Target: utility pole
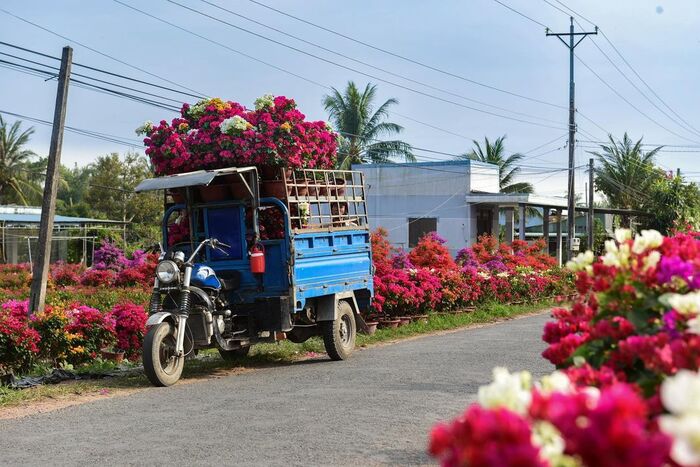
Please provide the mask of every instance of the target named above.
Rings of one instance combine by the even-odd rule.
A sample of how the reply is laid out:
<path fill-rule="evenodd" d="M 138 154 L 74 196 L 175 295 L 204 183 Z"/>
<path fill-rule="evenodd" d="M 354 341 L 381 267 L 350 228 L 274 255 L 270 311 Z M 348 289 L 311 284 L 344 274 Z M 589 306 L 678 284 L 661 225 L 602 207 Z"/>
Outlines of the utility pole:
<path fill-rule="evenodd" d="M 67 98 L 72 62 L 72 48 L 67 46 L 63 48 L 59 74 L 52 133 L 48 158 L 46 177 L 43 196 L 37 254 L 33 269 L 33 275 L 30 293 L 29 314 L 43 310 L 45 304 L 46 290 L 51 254 L 52 235 L 59 178 L 60 159 L 61 153 L 66 112 Z"/>
<path fill-rule="evenodd" d="M 568 241 L 567 250 L 567 256 L 570 260 L 573 256 L 573 239 L 575 236 L 575 214 L 574 157 L 576 127 L 575 120 L 575 95 L 574 72 L 574 50 L 587 35 L 596 35 L 598 31 L 597 25 L 594 32 L 574 32 L 574 19 L 570 16 L 570 31 L 567 33 L 550 33 L 548 28 L 546 31 L 546 36 L 555 36 L 569 49 L 570 55 L 569 107 L 569 141 L 568 139 L 569 153 L 568 188 L 568 210 L 567 227 L 568 231 L 567 236 Z M 569 41 L 568 43 L 561 37 L 568 36 Z M 581 36 L 576 42 L 574 41 L 576 36 Z"/>
<path fill-rule="evenodd" d="M 588 201 L 588 250 L 593 250 L 595 228 L 594 221 L 594 209 L 593 205 L 594 199 L 594 159 L 590 157 L 589 162 L 589 178 Z"/>

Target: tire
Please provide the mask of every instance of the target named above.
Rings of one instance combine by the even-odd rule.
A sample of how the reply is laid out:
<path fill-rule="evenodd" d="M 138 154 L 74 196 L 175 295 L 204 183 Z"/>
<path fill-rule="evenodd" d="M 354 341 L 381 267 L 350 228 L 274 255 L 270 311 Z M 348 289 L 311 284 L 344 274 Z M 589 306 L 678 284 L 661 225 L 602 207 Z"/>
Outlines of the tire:
<path fill-rule="evenodd" d="M 175 328 L 173 324 L 169 322 L 162 322 L 149 328 L 144 340 L 143 355 L 144 372 L 149 380 L 153 385 L 162 387 L 170 386 L 178 381 L 182 373 L 184 365 L 184 357 L 174 357 L 176 343 Z"/>
<path fill-rule="evenodd" d="M 218 352 L 223 360 L 229 362 L 237 361 L 247 356 L 250 350 L 250 346 L 246 346 L 238 349 L 232 350 L 223 350 L 218 347 Z"/>
<path fill-rule="evenodd" d="M 336 361 L 348 359 L 355 347 L 356 333 L 357 329 L 353 309 L 347 301 L 338 301 L 338 318 L 333 321 L 325 321 L 321 322 L 323 340 L 326 351 L 331 359 Z"/>

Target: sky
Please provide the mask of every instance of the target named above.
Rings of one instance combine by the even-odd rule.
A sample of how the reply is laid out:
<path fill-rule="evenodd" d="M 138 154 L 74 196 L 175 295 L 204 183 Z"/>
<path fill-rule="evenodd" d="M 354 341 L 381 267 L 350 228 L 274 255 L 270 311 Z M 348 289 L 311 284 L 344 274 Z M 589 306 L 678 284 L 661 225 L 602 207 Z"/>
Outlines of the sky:
<path fill-rule="evenodd" d="M 202 16 L 166 0 L 118 0 L 223 45 L 217 45 L 121 5 L 114 0 L 33 0 L 2 0 L 0 8 L 61 35 L 64 39 L 0 11 L 0 41 L 59 57 L 65 44 L 74 47 L 73 61 L 169 87 L 185 86 L 200 95 L 217 96 L 252 107 L 255 97 L 268 93 L 293 97 L 309 119 L 328 119 L 321 102 L 330 87 L 343 88 L 350 79 L 362 86 L 369 82 L 377 84 L 380 103 L 389 98 L 399 99 L 390 119 L 406 128 L 400 137 L 416 147 L 419 160 L 449 159 L 472 148 L 472 140 L 507 135 L 506 151 L 525 153 L 521 179 L 532 182 L 540 195 L 564 195 L 568 151 L 565 147 L 568 118 L 569 60 L 567 48 L 554 37 L 545 37 L 544 24 L 556 32 L 568 32 L 569 17 L 561 3 L 576 11 L 578 23 L 590 32 L 596 24 L 606 35 L 588 36 L 576 49 L 577 56 L 601 78 L 576 62 L 577 137 L 576 166 L 587 164 L 592 146 L 610 133 L 619 139 L 626 130 L 632 138 L 667 146 L 656 160 L 666 170 L 682 169 L 690 180 L 700 180 L 696 162 L 700 148 L 700 98 L 697 85 L 700 68 L 700 3 L 696 0 L 498 0 L 531 19 L 510 10 L 494 0 L 388 1 L 255 0 L 307 21 L 443 71 L 438 72 L 343 38 L 273 11 L 250 0 L 173 0 L 252 32 L 257 36 Z M 73 86 L 69 90 L 66 125 L 116 136 L 142 150 L 134 130 L 146 120 L 159 121 L 177 116 L 170 111 Z M 0 110 L 51 121 L 55 104 L 56 82 L 0 66 Z M 62 163 L 84 165 L 107 153 L 128 151 L 128 147 L 66 132 L 63 148 Z M 50 127 L 32 123 L 36 130 L 29 147 L 42 156 L 49 151 Z M 0 51 L 45 63 L 57 62 L 0 45 Z M 140 88 L 179 101 L 196 99 L 136 84 Z M 587 173 L 577 169 L 576 192 L 583 193 Z M 75 67 L 76 71 L 134 87 L 130 83 Z M 216 9 L 212 2 L 257 22 Z M 611 43 L 651 89 L 626 65 Z M 382 69 L 370 68 L 345 56 Z M 302 38 L 306 44 L 279 31 Z M 0 54 L 0 60 L 16 60 Z M 312 57 L 290 47 L 318 56 Z"/>

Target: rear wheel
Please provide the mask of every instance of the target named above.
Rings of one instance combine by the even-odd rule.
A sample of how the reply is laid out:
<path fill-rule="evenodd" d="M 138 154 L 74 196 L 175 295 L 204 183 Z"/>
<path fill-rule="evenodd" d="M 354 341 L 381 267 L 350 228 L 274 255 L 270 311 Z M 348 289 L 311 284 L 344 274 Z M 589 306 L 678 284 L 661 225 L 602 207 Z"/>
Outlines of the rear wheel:
<path fill-rule="evenodd" d="M 143 359 L 144 371 L 150 382 L 156 386 L 169 386 L 178 381 L 182 373 L 184 365 L 184 357 L 177 357 L 176 350 L 176 340 L 175 327 L 172 323 L 166 322 L 162 322 L 149 328 L 144 340 L 143 353 Z"/>
<path fill-rule="evenodd" d="M 219 353 L 223 360 L 228 361 L 236 361 L 247 356 L 250 350 L 250 345 L 233 350 L 226 350 L 218 349 Z"/>
<path fill-rule="evenodd" d="M 324 345 L 327 353 L 332 360 L 344 360 L 348 358 L 354 349 L 356 337 L 356 324 L 354 315 L 351 305 L 346 301 L 338 301 L 338 318 L 333 321 L 327 321 L 321 322 Z"/>

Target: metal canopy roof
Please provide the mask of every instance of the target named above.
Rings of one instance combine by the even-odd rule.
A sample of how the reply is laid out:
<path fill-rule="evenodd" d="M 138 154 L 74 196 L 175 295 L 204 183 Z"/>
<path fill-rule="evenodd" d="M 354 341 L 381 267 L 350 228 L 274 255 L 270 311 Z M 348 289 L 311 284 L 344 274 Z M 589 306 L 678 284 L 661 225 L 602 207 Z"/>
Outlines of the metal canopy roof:
<path fill-rule="evenodd" d="M 122 221 L 87 218 L 55 215 L 54 220 L 55 224 L 122 224 L 128 223 Z M 0 223 L 33 224 L 40 224 L 41 214 L 28 214 L 6 213 L 0 213 Z"/>
<path fill-rule="evenodd" d="M 227 175 L 239 173 L 244 173 L 253 171 L 257 172 L 257 167 L 242 167 L 238 168 L 230 168 L 211 170 L 203 170 L 149 179 L 144 180 L 135 188 L 135 192 L 139 192 L 195 186 L 206 186 L 210 184 L 214 178 L 220 175 Z"/>

